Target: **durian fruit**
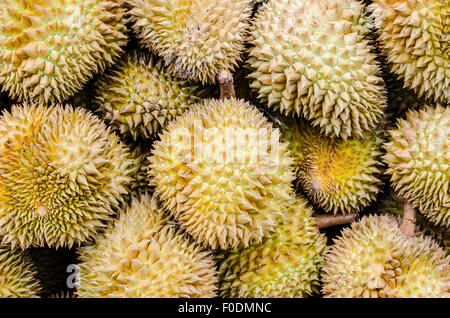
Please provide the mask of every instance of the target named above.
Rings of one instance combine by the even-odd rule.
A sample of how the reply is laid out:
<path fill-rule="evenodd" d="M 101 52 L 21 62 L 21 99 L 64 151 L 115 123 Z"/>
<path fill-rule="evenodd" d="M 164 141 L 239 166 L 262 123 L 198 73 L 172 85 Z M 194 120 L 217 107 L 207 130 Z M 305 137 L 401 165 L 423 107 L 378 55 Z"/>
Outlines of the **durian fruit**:
<path fill-rule="evenodd" d="M 38 293 L 40 292 L 40 288 L 39 283 L 34 276 L 35 272 L 31 261 L 25 252 L 15 249 L 11 249 L 10 246 L 0 244 L 0 298 L 13 298 L 38 297 Z"/>
<path fill-rule="evenodd" d="M 124 51 L 120 48 L 126 44 L 125 10 L 122 6 L 124 0 L 2 0 L 0 6 L 0 90 L 8 91 L 11 96 L 21 101 L 46 102 L 60 102 L 70 97 L 86 83 L 93 74 L 101 72 L 117 58 Z"/>
<path fill-rule="evenodd" d="M 143 193 L 148 191 L 148 186 L 149 182 L 147 174 L 147 169 L 150 163 L 148 158 L 151 154 L 149 150 L 147 151 L 141 143 L 135 143 L 131 148 L 130 157 L 133 161 L 133 173 L 131 174 L 132 180 L 130 184 L 130 193 L 134 194 Z"/>
<path fill-rule="evenodd" d="M 383 81 L 379 75 L 380 69 L 366 37 L 370 31 L 366 25 L 361 4 L 354 0 L 274 0 L 265 5 L 259 12 L 253 24 L 249 41 L 253 45 L 249 53 L 248 65 L 253 71 L 249 76 L 251 82 L 250 86 L 258 95 L 259 99 L 286 115 L 298 115 L 306 118 L 324 134 L 344 138 L 362 136 L 365 131 L 373 130 L 380 120 L 387 102 Z"/>
<path fill-rule="evenodd" d="M 78 280 L 79 284 L 77 295 L 81 297 L 180 297 L 215 297 L 217 277 L 212 255 L 208 252 L 201 249 L 199 245 L 176 229 L 174 222 L 169 220 L 162 209 L 154 198 L 147 194 L 143 194 L 139 197 L 133 197 L 131 203 L 121 211 L 113 227 L 107 229 L 103 236 L 93 245 L 86 246 L 80 249 L 80 268 Z"/>
<path fill-rule="evenodd" d="M 4 111 L 0 118 L 0 233 L 3 243 L 10 243 L 23 249 L 31 246 L 68 247 L 81 243 L 93 236 L 103 227 L 103 222 L 109 219 L 121 200 L 121 195 L 127 192 L 127 185 L 131 180 L 130 175 L 132 162 L 129 156 L 128 150 L 101 120 L 84 109 L 58 105 L 47 107 L 37 104 L 13 105 L 11 112 Z"/>
<path fill-rule="evenodd" d="M 180 78 L 205 83 L 215 83 L 217 75 L 221 69 L 232 70 L 240 60 L 240 55 L 244 48 L 244 41 L 247 35 L 248 23 L 251 11 L 250 0 L 176 0 L 170 1 L 148 0 L 125 0 L 130 7 L 129 18 L 134 32 L 137 36 L 142 46 L 147 48 L 163 59 L 168 71 Z"/>
<path fill-rule="evenodd" d="M 450 259 L 431 237 L 423 236 L 410 237 L 402 233 L 398 228 L 398 223 L 395 217 L 388 215 L 365 216 L 358 222 L 353 223 L 350 227 L 343 230 L 340 237 L 334 240 L 334 244 L 326 255 L 322 275 L 323 286 L 322 291 L 326 297 L 365 297 L 401 298 L 410 297 L 450 297 Z"/>
<path fill-rule="evenodd" d="M 374 200 L 382 183 L 379 177 L 381 165 L 381 144 L 383 140 L 379 131 L 365 133 L 364 137 L 347 139 L 347 140 L 332 138 L 322 135 L 318 129 L 311 126 L 303 120 L 291 120 L 283 133 L 284 140 L 288 142 L 291 155 L 294 159 L 296 170 L 298 174 L 298 184 L 312 202 L 327 212 L 346 214 L 357 212 Z"/>
<path fill-rule="evenodd" d="M 417 215 L 417 223 L 419 226 L 419 231 L 424 231 L 424 234 L 433 236 L 440 244 L 447 254 L 450 254 L 450 232 L 447 228 L 443 227 L 439 227 L 434 225 L 430 222 L 419 212 Z M 404 210 L 404 200 L 402 200 L 391 190 L 383 195 L 377 202 L 376 209 L 381 213 L 386 213 L 391 214 L 397 216 L 403 216 Z"/>
<path fill-rule="evenodd" d="M 291 168 L 292 160 L 287 152 L 287 144 L 279 142 L 279 130 L 273 127 L 257 109 L 242 100 L 231 99 L 217 100 L 210 99 L 199 104 L 175 119 L 160 135 L 160 140 L 155 142 L 150 159 L 149 174 L 151 185 L 155 186 L 155 193 L 181 226 L 199 242 L 208 247 L 226 249 L 261 242 L 264 236 L 273 231 L 293 191 L 291 186 L 294 176 Z"/>
<path fill-rule="evenodd" d="M 379 30 L 379 39 L 383 47 L 383 51 L 391 65 L 391 71 L 404 80 L 405 87 L 412 88 L 419 96 L 443 103 L 450 101 L 450 68 L 449 45 L 450 23 L 450 2 L 439 0 L 402 0 L 398 1 L 390 0 L 375 0 L 371 7 L 376 25 Z"/>
<path fill-rule="evenodd" d="M 217 257 L 219 265 L 220 296 L 225 297 L 305 297 L 318 290 L 319 282 L 319 271 L 324 261 L 324 255 L 326 251 L 326 238 L 319 231 L 312 216 L 312 210 L 306 205 L 306 201 L 299 196 L 286 208 L 284 221 L 260 243 L 254 244 L 244 248 L 220 252 Z"/>
<path fill-rule="evenodd" d="M 139 136 L 146 138 L 150 137 L 168 122 L 183 112 L 191 105 L 199 101 L 204 92 L 200 91 L 199 87 L 184 80 L 179 79 L 169 74 L 163 66 L 163 62 L 155 60 L 154 56 L 132 51 L 108 74 L 99 79 L 94 85 L 93 103 L 103 118 L 110 122 L 115 130 L 122 134 L 127 133 L 135 139 Z"/>
<path fill-rule="evenodd" d="M 439 106 L 435 107 L 429 106 L 424 106 L 419 111 L 411 110 L 406 114 L 406 119 L 398 119 L 396 128 L 389 131 L 390 141 L 385 144 L 386 153 L 383 158 L 389 167 L 386 171 L 390 176 L 394 189 L 398 195 L 420 210 L 430 221 L 437 225 L 446 227 L 450 227 L 450 109 Z"/>

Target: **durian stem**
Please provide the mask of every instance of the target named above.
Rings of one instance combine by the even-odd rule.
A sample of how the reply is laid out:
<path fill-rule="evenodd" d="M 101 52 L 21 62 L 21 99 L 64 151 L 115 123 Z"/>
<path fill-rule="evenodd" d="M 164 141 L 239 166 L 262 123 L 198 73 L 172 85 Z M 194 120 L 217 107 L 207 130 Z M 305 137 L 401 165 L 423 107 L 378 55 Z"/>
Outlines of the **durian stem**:
<path fill-rule="evenodd" d="M 414 236 L 416 220 L 417 216 L 417 209 L 413 207 L 412 206 L 409 202 L 405 201 L 404 206 L 404 210 L 403 219 L 401 224 L 399 228 L 401 232 L 405 234 L 406 235 L 413 237 Z"/>
<path fill-rule="evenodd" d="M 322 229 L 333 226 L 338 225 L 348 224 L 354 221 L 358 216 L 358 214 L 354 213 L 346 215 L 319 215 L 314 217 L 317 225 L 319 229 Z"/>
<path fill-rule="evenodd" d="M 223 69 L 219 72 L 218 76 L 218 80 L 220 87 L 220 99 L 231 98 L 236 98 L 235 93 L 233 81 L 233 77 L 230 71 L 225 69 Z"/>

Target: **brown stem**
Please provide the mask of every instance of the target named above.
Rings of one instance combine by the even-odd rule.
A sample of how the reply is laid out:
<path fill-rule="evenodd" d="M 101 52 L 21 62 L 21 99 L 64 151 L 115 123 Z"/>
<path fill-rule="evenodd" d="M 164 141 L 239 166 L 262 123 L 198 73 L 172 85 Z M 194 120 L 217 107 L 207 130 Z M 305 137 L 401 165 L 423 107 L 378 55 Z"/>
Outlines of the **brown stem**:
<path fill-rule="evenodd" d="M 314 217 L 317 225 L 319 229 L 323 229 L 332 226 L 339 225 L 348 224 L 354 221 L 358 216 L 358 214 L 354 213 L 346 215 L 318 215 Z"/>
<path fill-rule="evenodd" d="M 218 76 L 218 80 L 220 87 L 220 99 L 229 98 L 235 98 L 235 92 L 233 82 L 233 77 L 230 71 L 225 69 L 223 69 L 219 72 Z"/>
<path fill-rule="evenodd" d="M 417 216 L 417 209 L 412 206 L 409 202 L 405 201 L 404 206 L 404 210 L 403 219 L 401 224 L 399 228 L 402 233 L 409 236 L 414 236 L 416 220 Z"/>

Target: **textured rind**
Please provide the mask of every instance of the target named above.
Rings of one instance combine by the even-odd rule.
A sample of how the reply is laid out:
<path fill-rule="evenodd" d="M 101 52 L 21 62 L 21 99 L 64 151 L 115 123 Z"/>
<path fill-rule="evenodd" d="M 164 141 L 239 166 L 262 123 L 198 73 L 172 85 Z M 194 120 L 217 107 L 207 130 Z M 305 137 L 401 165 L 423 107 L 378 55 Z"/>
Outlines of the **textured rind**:
<path fill-rule="evenodd" d="M 112 215 L 123 194 L 128 192 L 127 185 L 130 181 L 131 165 L 128 150 L 103 122 L 86 110 L 57 105 L 49 107 L 36 104 L 13 105 L 11 112 L 4 112 L 0 118 L 0 230 L 3 242 L 26 248 L 30 246 L 69 247 L 83 242 L 94 235 Z"/>
<path fill-rule="evenodd" d="M 291 155 L 294 159 L 296 169 L 298 177 L 298 184 L 313 203 L 322 208 L 327 212 L 346 214 L 360 211 L 364 207 L 374 200 L 382 183 L 379 178 L 381 165 L 381 144 L 383 140 L 380 132 L 366 133 L 364 137 L 344 140 L 330 138 L 321 134 L 319 130 L 311 126 L 303 120 L 293 120 L 288 121 L 283 133 L 284 140 L 288 142 Z"/>
<path fill-rule="evenodd" d="M 217 278 L 212 255 L 179 231 L 176 230 L 175 223 L 166 216 L 156 200 L 146 193 L 138 197 L 133 197 L 129 206 L 125 207 L 121 212 L 113 227 L 107 229 L 104 235 L 94 244 L 80 249 L 80 264 L 78 296 L 85 297 L 215 297 Z"/>
<path fill-rule="evenodd" d="M 327 249 L 325 236 L 319 232 L 312 215 L 312 211 L 306 204 L 306 200 L 296 197 L 286 210 L 284 221 L 276 227 L 275 231 L 265 238 L 262 243 L 255 244 L 243 249 L 237 249 L 220 252 L 217 257 L 219 268 L 219 275 L 220 281 L 219 294 L 223 297 L 286 297 L 293 298 L 306 297 L 318 291 L 319 281 L 319 271 L 324 261 L 324 255 Z"/>
<path fill-rule="evenodd" d="M 214 249 L 218 247 L 223 249 L 244 246 L 261 241 L 265 235 L 274 230 L 277 220 L 281 215 L 292 192 L 291 182 L 295 179 L 291 167 L 292 161 L 287 152 L 287 144 L 279 142 L 279 129 L 273 129 L 271 125 L 257 109 L 242 100 L 226 99 L 221 101 L 207 100 L 176 118 L 160 135 L 160 140 L 155 142 L 148 171 L 151 185 L 155 186 L 155 193 L 181 226 L 199 242 Z"/>
<path fill-rule="evenodd" d="M 258 93 L 259 99 L 286 115 L 297 115 L 305 117 L 315 126 L 320 127 L 322 134 L 344 138 L 362 136 L 364 131 L 372 130 L 380 120 L 387 102 L 383 81 L 379 75 L 380 68 L 371 49 L 367 36 L 370 32 L 366 25 L 361 4 L 353 0 L 277 0 L 271 1 L 260 10 L 253 24 L 249 41 L 253 45 L 249 52 L 248 66 L 254 71 L 249 76 L 252 88 Z"/>
<path fill-rule="evenodd" d="M 157 61 L 152 55 L 132 51 L 108 74 L 99 79 L 94 85 L 93 104 L 104 119 L 111 123 L 114 129 L 123 134 L 127 133 L 135 139 L 140 136 L 146 138 L 152 137 L 158 130 L 187 109 L 191 105 L 199 101 L 203 93 L 198 86 L 170 75 L 164 67 L 162 61 Z"/>
<path fill-rule="evenodd" d="M 411 110 L 406 114 L 406 119 L 398 119 L 396 128 L 389 131 L 390 141 L 385 144 L 386 154 L 382 157 L 389 167 L 386 171 L 390 176 L 394 189 L 398 195 L 416 207 L 434 224 L 446 227 L 450 227 L 450 108 L 444 107 L 423 106 L 419 111 Z"/>
<path fill-rule="evenodd" d="M 409 237 L 400 232 L 396 218 L 388 215 L 373 215 L 363 217 L 359 222 L 353 223 L 351 227 L 343 230 L 341 236 L 334 240 L 334 244 L 325 258 L 322 275 L 323 286 L 322 291 L 326 297 L 386 297 L 390 298 L 421 297 L 450 297 L 450 259 L 434 240 L 429 237 L 423 236 Z"/>
<path fill-rule="evenodd" d="M 132 180 L 130 184 L 130 193 L 137 195 L 138 194 L 147 192 L 149 186 L 149 182 L 147 174 L 147 169 L 150 163 L 148 158 L 151 154 L 150 150 L 145 149 L 144 145 L 140 143 L 135 143 L 134 145 L 130 146 L 131 150 L 130 157 L 133 161 L 133 173 L 131 174 Z"/>
<path fill-rule="evenodd" d="M 38 281 L 34 278 L 35 272 L 30 259 L 25 253 L 17 249 L 13 249 L 9 246 L 0 244 L 0 298 L 38 297 L 38 293 L 40 292 L 40 287 Z"/>
<path fill-rule="evenodd" d="M 247 35 L 248 22 L 251 11 L 250 0 L 175 0 L 171 1 L 153 0 L 125 0 L 130 7 L 129 18 L 134 32 L 140 40 L 141 45 L 149 49 L 156 54 L 162 57 L 169 72 L 181 78 L 202 82 L 203 84 L 216 82 L 216 76 L 221 69 L 227 69 L 232 70 L 240 60 L 240 55 L 244 48 L 244 41 Z"/>
<path fill-rule="evenodd" d="M 123 0 L 3 0 L 0 4 L 0 90 L 9 91 L 9 95 L 21 101 L 48 102 L 59 102 L 67 99 L 80 89 L 94 74 L 102 71 L 116 59 L 124 51 L 120 48 L 126 44 L 125 10 L 122 6 Z"/>
<path fill-rule="evenodd" d="M 371 7 L 375 22 L 379 32 L 379 39 L 382 44 L 383 51 L 391 65 L 391 70 L 405 81 L 405 87 L 413 88 L 418 95 L 441 103 L 450 103 L 450 68 L 449 45 L 450 23 L 450 2 L 439 0 L 375 0 Z"/>

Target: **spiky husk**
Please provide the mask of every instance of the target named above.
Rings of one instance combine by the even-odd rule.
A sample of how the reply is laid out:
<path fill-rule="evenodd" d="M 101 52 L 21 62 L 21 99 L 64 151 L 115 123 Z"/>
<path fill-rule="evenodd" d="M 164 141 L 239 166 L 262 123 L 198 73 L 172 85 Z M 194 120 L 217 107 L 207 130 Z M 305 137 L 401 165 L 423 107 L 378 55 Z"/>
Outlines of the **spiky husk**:
<path fill-rule="evenodd" d="M 311 126 L 303 120 L 292 120 L 283 133 L 285 140 L 289 142 L 289 148 L 294 159 L 298 176 L 298 184 L 313 203 L 329 212 L 345 214 L 357 212 L 374 200 L 381 184 L 379 177 L 381 163 L 380 159 L 382 139 L 379 132 L 367 133 L 361 138 L 353 138 L 345 140 L 330 138 L 321 134 L 319 130 Z"/>
<path fill-rule="evenodd" d="M 17 249 L 13 249 L 9 246 L 0 244 L 0 298 L 13 298 L 36 297 L 40 291 L 40 287 L 38 281 L 34 278 L 35 272 L 30 259 L 25 253 Z"/>
<path fill-rule="evenodd" d="M 279 142 L 279 129 L 273 129 L 271 125 L 257 109 L 242 100 L 227 99 L 221 100 L 207 100 L 172 121 L 160 136 L 161 140 L 155 142 L 150 160 L 149 175 L 156 194 L 179 223 L 184 228 L 199 242 L 214 249 L 218 247 L 225 249 L 260 242 L 266 234 L 274 230 L 278 219 L 281 215 L 292 192 L 291 183 L 294 177 L 291 167 L 292 161 L 287 152 L 287 144 Z"/>
<path fill-rule="evenodd" d="M 116 59 L 122 52 L 121 47 L 126 44 L 125 10 L 122 6 L 123 0 L 5 0 L 0 3 L 0 82 L 0 87 L 3 91 L 8 90 L 10 95 L 22 101 L 49 102 L 59 102 L 67 99 L 82 87 L 94 74 L 102 71 Z"/>
<path fill-rule="evenodd" d="M 199 245 L 180 232 L 176 230 L 174 222 L 170 221 L 155 199 L 146 194 L 139 197 L 133 197 L 131 204 L 121 212 L 113 227 L 109 228 L 101 238 L 93 245 L 87 246 L 80 249 L 80 264 L 78 296 L 83 297 L 215 297 L 217 279 L 212 254 L 201 249 Z"/>
<path fill-rule="evenodd" d="M 365 23 L 361 4 L 354 0 L 316 0 L 312 1 L 300 0 L 278 0 L 270 2 L 262 8 L 256 18 L 251 32 L 250 41 L 253 46 L 250 51 L 248 63 L 253 72 L 248 76 L 251 80 L 251 88 L 255 90 L 261 100 L 286 115 L 302 115 L 326 135 L 347 138 L 353 136 L 362 136 L 364 131 L 372 130 L 380 119 L 386 104 L 386 95 L 382 79 L 379 75 L 380 69 L 368 41 L 364 38 L 370 32 Z"/>
<path fill-rule="evenodd" d="M 216 82 L 216 76 L 222 68 L 232 70 L 240 60 L 240 55 L 244 48 L 244 43 L 251 11 L 250 0 L 175 0 L 170 2 L 155 0 L 125 0 L 131 8 L 129 14 L 133 31 L 140 40 L 141 45 L 149 49 L 156 54 L 162 57 L 169 72 L 181 78 L 202 82 L 203 84 Z"/>
<path fill-rule="evenodd" d="M 437 225 L 450 227 L 450 108 L 425 106 L 418 111 L 412 110 L 406 114 L 406 119 L 398 119 L 396 129 L 389 131 L 390 141 L 384 145 L 387 153 L 383 157 L 388 166 L 387 173 L 391 175 L 391 181 L 397 194 L 419 209 L 427 218 Z"/>
<path fill-rule="evenodd" d="M 150 150 L 145 149 L 144 145 L 140 143 L 136 143 L 131 147 L 131 151 L 130 156 L 133 160 L 133 173 L 131 174 L 132 180 L 130 184 L 130 193 L 135 194 L 144 193 L 148 191 L 149 186 L 149 182 L 147 174 L 147 169 L 150 163 L 148 158 L 151 154 Z"/>
<path fill-rule="evenodd" d="M 162 62 L 157 60 L 151 55 L 132 51 L 108 74 L 99 79 L 95 84 L 93 103 L 103 118 L 110 122 L 115 130 L 123 134 L 127 133 L 135 139 L 139 136 L 149 138 L 162 127 L 193 104 L 200 101 L 200 97 L 204 94 L 199 87 L 184 80 L 179 79 L 169 74 L 163 66 Z"/>
<path fill-rule="evenodd" d="M 254 244 L 247 248 L 220 252 L 217 257 L 219 264 L 220 296 L 225 297 L 305 297 L 318 290 L 319 280 L 319 271 L 323 263 L 326 250 L 326 238 L 319 231 L 312 216 L 312 210 L 306 205 L 306 201 L 301 198 L 297 198 L 286 208 L 284 221 L 261 243 Z"/>
<path fill-rule="evenodd" d="M 103 122 L 86 110 L 57 105 L 50 107 L 35 104 L 13 105 L 11 112 L 4 112 L 0 118 L 0 230 L 3 242 L 26 248 L 30 246 L 69 247 L 83 242 L 94 235 L 110 217 L 121 199 L 121 195 L 127 192 L 127 185 L 131 180 L 130 176 L 132 160 L 128 158 L 128 148 L 120 142 L 119 138 L 108 129 Z"/>
<path fill-rule="evenodd" d="M 417 216 L 418 231 L 424 231 L 425 234 L 433 236 L 440 244 L 446 252 L 448 254 L 450 254 L 450 231 L 444 227 L 440 227 L 436 226 L 430 222 L 420 213 L 418 213 Z M 377 201 L 378 203 L 375 208 L 378 212 L 391 214 L 397 216 L 403 216 L 404 210 L 404 200 L 400 199 L 392 190 L 385 194 Z"/>
<path fill-rule="evenodd" d="M 450 259 L 434 240 L 425 236 L 410 237 L 400 232 L 396 218 L 388 215 L 373 215 L 363 217 L 359 222 L 353 223 L 350 228 L 345 228 L 339 238 L 335 239 L 330 251 L 326 256 L 322 274 L 323 290 L 325 297 L 386 297 L 393 298 L 416 297 L 450 297 L 450 268 L 449 264 Z"/>
<path fill-rule="evenodd" d="M 443 103 L 450 101 L 450 70 L 449 45 L 450 23 L 450 2 L 438 0 L 375 0 L 371 7 L 376 24 L 379 30 L 379 39 L 382 44 L 384 53 L 391 64 L 391 70 L 405 81 L 405 86 L 414 89 L 418 95 Z"/>

